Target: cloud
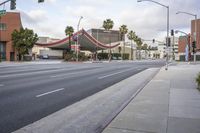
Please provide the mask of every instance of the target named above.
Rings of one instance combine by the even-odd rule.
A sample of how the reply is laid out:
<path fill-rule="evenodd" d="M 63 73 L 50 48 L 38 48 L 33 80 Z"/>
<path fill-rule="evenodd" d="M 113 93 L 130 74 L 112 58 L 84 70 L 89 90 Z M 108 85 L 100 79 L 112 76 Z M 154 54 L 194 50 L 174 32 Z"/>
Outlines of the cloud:
<path fill-rule="evenodd" d="M 47 12 L 43 10 L 31 10 L 31 11 L 27 13 L 23 11 L 21 11 L 21 14 L 23 22 L 28 23 L 35 24 L 45 22 L 48 20 L 47 16 Z"/>
<path fill-rule="evenodd" d="M 120 0 L 102 0 L 98 1 L 94 0 L 68 0 L 64 1 L 58 0 L 45 0 L 46 4 L 41 4 L 37 7 L 36 5 L 29 10 L 22 12 L 22 18 L 24 26 L 29 26 L 37 31 L 39 35 L 44 35 L 56 37 L 64 37 L 64 30 L 67 25 L 73 26 L 76 32 L 77 24 L 80 16 L 84 17 L 81 22 L 80 27 L 86 29 L 94 28 L 98 28 L 102 26 L 103 20 L 110 18 L 115 22 L 114 29 L 118 29 L 120 25 L 125 24 L 127 25 L 129 29 L 134 31 L 141 37 L 147 39 L 158 38 L 158 40 L 163 40 L 166 35 L 166 8 L 157 5 L 150 2 L 144 2 L 138 3 L 132 0 L 127 0 L 125 3 Z M 176 11 L 188 11 L 192 13 L 198 13 L 198 9 L 200 8 L 199 0 L 189 0 L 185 1 L 181 0 L 168 0 L 170 1 L 162 0 L 155 0 L 166 5 L 170 5 L 170 29 L 180 29 L 186 31 L 190 31 L 190 21 L 194 17 L 182 14 L 176 15 Z"/>
<path fill-rule="evenodd" d="M 50 3 L 55 3 L 59 1 L 57 0 L 45 0 L 45 2 Z"/>

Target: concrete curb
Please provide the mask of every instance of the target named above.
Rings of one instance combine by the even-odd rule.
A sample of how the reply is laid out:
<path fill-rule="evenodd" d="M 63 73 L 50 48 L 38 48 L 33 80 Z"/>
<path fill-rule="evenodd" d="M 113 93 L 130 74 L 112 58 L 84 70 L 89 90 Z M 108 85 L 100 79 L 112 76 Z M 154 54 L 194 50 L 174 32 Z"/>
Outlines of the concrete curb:
<path fill-rule="evenodd" d="M 157 73 L 161 69 L 157 68 L 151 68 L 153 69 L 148 69 L 131 77 L 120 82 L 100 92 L 72 105 L 65 108 L 46 117 L 34 123 L 20 129 L 13 133 L 64 133 L 68 132 L 73 133 L 92 133 L 96 132 L 97 133 L 102 132 L 109 123 L 125 108 L 128 104 Z"/>

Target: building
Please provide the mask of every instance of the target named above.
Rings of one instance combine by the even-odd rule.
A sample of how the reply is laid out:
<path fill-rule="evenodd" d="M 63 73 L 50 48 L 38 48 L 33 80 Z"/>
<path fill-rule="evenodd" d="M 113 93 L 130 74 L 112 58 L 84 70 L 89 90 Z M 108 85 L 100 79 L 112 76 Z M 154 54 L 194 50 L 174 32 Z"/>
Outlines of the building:
<path fill-rule="evenodd" d="M 12 33 L 15 29 L 18 30 L 22 27 L 20 15 L 20 13 L 12 12 L 6 12 L 6 15 L 2 16 L 1 15 L 0 22 L 0 56 L 1 60 L 9 61 L 13 61 L 16 60 L 17 56 L 17 54 L 15 50 L 13 48 L 12 43 L 12 39 L 11 35 Z"/>
<path fill-rule="evenodd" d="M 198 52 L 200 49 L 200 19 L 196 19 L 198 20 L 195 22 L 195 20 L 192 20 L 191 23 L 191 34 L 192 38 L 191 36 L 191 42 L 193 42 L 196 34 L 197 36 L 197 41 L 196 39 L 197 44 L 196 42 L 196 48 Z M 197 33 L 195 33 L 195 23 L 197 22 Z"/>
<path fill-rule="evenodd" d="M 198 20 L 192 20 L 191 25 L 191 45 L 194 40 L 195 42 L 195 39 L 194 39 L 197 34 L 196 46 L 196 60 L 200 61 L 200 19 L 196 19 Z M 196 30 L 197 28 L 197 33 L 195 31 L 195 23 L 197 25 Z M 192 55 L 193 55 L 193 54 L 191 51 Z M 191 50 L 192 52 L 192 47 Z"/>
<path fill-rule="evenodd" d="M 179 39 L 178 45 L 179 43 L 178 50 L 179 59 L 180 61 L 184 61 L 187 59 L 185 58 L 186 52 L 186 46 L 189 45 L 189 41 L 190 43 L 189 38 L 188 36 L 180 36 Z"/>
<path fill-rule="evenodd" d="M 88 50 L 91 54 L 93 58 L 96 55 L 92 55 L 100 51 L 108 51 L 111 49 L 112 52 L 113 48 L 117 47 L 119 46 L 121 42 L 120 38 L 119 31 L 114 31 L 104 32 L 99 29 L 100 30 L 94 29 L 92 29 L 88 31 L 86 31 L 83 29 L 79 31 L 75 33 L 74 33 L 70 40 L 71 40 L 71 50 L 74 46 L 74 45 L 82 52 L 88 52 Z M 68 51 L 69 47 L 69 37 L 67 37 L 55 42 L 43 43 L 39 43 L 39 42 L 35 45 L 42 47 L 44 47 L 56 50 L 62 50 L 63 54 L 65 49 L 66 50 Z M 78 35 L 78 48 L 76 45 L 77 37 Z"/>
<path fill-rule="evenodd" d="M 48 56 L 48 58 L 55 59 L 59 59 L 63 58 L 63 50 L 53 49 L 43 46 L 34 45 L 34 47 L 32 49 L 32 60 L 36 60 L 38 58 L 43 58 L 43 56 Z M 61 39 L 57 39 L 48 37 L 39 37 L 38 41 L 36 42 L 39 43 L 44 43 L 44 44 L 56 42 L 60 40 Z"/>
<path fill-rule="evenodd" d="M 185 61 L 186 58 L 184 57 L 187 57 L 191 60 L 195 59 L 194 58 L 192 48 L 193 50 L 191 43 L 192 45 L 192 42 L 196 39 L 194 39 L 196 34 L 197 36 L 196 47 L 195 51 L 196 49 L 196 60 L 200 61 L 200 19 L 196 19 L 198 20 L 192 20 L 191 23 L 191 36 L 189 33 L 188 36 L 180 36 L 179 39 L 178 48 L 178 52 L 180 59 L 180 61 Z M 195 33 L 195 22 L 197 25 L 197 33 Z M 188 49 L 188 53 L 187 51 L 186 49 Z"/>
<path fill-rule="evenodd" d="M 123 37 L 121 37 L 119 30 L 111 30 L 107 31 L 102 29 L 91 29 L 87 31 L 90 35 L 94 37 L 94 38 L 102 43 L 107 44 L 115 42 L 119 42 L 123 40 Z"/>

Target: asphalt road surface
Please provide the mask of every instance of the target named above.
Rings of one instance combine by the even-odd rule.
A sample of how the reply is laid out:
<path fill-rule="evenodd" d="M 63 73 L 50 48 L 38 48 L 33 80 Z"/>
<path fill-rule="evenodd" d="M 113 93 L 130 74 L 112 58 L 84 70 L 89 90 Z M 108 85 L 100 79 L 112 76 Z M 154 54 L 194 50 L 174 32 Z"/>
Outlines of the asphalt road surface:
<path fill-rule="evenodd" d="M 122 62 L 100 63 L 67 63 L 45 64 L 24 64 L 26 63 L 18 64 L 0 65 L 0 133 L 9 133 L 25 126 L 36 121 L 72 104 L 98 92 L 118 82 L 142 71 L 148 68 L 155 67 L 160 67 L 164 65 L 164 61 L 143 61 L 139 62 Z"/>

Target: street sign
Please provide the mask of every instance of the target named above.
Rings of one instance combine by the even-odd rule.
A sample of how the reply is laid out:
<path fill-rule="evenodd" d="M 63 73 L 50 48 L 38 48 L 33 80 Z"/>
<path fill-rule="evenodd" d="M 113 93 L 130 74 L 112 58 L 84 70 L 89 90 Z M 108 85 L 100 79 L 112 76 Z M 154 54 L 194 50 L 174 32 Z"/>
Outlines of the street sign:
<path fill-rule="evenodd" d="M 0 10 L 0 16 L 2 16 L 6 14 L 6 10 Z"/>

